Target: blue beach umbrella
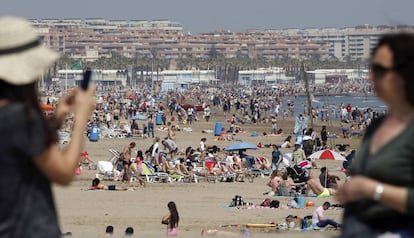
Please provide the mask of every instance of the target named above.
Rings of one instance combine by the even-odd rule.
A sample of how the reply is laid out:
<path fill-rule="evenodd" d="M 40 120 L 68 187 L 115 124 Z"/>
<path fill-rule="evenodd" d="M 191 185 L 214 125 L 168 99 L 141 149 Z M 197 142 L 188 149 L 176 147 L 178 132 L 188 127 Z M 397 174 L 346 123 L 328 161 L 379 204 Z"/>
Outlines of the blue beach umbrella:
<path fill-rule="evenodd" d="M 239 142 L 232 144 L 226 147 L 224 150 L 229 151 L 234 151 L 248 149 L 257 149 L 259 148 L 255 145 L 250 143 L 244 142 Z"/>

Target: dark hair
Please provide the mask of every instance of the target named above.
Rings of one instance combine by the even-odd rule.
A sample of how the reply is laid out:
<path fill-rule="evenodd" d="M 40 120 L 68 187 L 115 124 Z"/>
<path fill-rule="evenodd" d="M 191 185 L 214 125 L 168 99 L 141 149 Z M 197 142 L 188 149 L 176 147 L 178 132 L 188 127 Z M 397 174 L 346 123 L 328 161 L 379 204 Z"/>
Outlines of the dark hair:
<path fill-rule="evenodd" d="M 170 212 L 170 220 L 169 222 L 170 228 L 178 227 L 179 219 L 179 215 L 177 210 L 176 205 L 173 201 L 171 201 L 168 203 L 168 207 Z"/>
<path fill-rule="evenodd" d="M 135 147 L 136 145 L 136 143 L 135 142 L 131 142 L 129 145 Z"/>
<path fill-rule="evenodd" d="M 27 116 L 27 120 L 35 120 L 35 114 L 38 114 L 41 118 L 41 122 L 44 129 L 45 136 L 44 139 L 44 144 L 47 146 L 57 142 L 58 138 L 57 131 L 59 124 L 55 117 L 46 118 L 45 114 L 43 113 L 39 103 L 38 97 L 37 84 L 36 82 L 28 84 L 22 85 L 13 85 L 6 82 L 0 79 L 0 99 L 5 99 L 11 102 L 16 102 L 23 103 L 25 108 L 25 113 Z"/>
<path fill-rule="evenodd" d="M 392 52 L 393 56 L 393 67 L 395 71 L 400 75 L 405 83 L 405 87 L 404 91 L 406 99 L 410 105 L 414 106 L 414 95 L 412 92 L 414 89 L 414 81 L 412 78 L 414 74 L 414 35 L 409 33 L 396 33 L 394 34 L 387 34 L 383 36 L 380 39 L 377 45 L 373 50 L 372 55 L 373 56 L 381 46 L 388 46 Z"/>
<path fill-rule="evenodd" d="M 137 153 L 137 158 L 140 157 L 138 158 L 143 159 L 143 154 L 142 150 L 138 150 Z"/>
<path fill-rule="evenodd" d="M 114 227 L 110 225 L 109 224 L 106 228 L 105 234 L 106 233 L 112 234 L 114 230 Z"/>
<path fill-rule="evenodd" d="M 330 202 L 327 201 L 323 203 L 323 206 L 327 206 L 330 207 L 331 206 Z"/>
<path fill-rule="evenodd" d="M 94 187 L 98 185 L 99 185 L 100 181 L 100 179 L 98 178 L 96 178 L 92 180 L 92 187 Z"/>
<path fill-rule="evenodd" d="M 327 171 L 327 167 L 322 167 L 320 170 L 321 173 L 325 173 Z"/>
<path fill-rule="evenodd" d="M 134 234 L 134 229 L 131 227 L 127 227 L 125 231 L 125 235 L 130 235 Z"/>

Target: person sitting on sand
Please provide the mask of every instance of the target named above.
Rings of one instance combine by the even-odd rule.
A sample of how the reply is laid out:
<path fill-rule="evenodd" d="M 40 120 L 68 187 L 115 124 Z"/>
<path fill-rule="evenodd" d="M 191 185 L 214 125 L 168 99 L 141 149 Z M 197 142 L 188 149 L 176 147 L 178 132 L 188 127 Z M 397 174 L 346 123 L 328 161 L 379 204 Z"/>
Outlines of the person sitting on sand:
<path fill-rule="evenodd" d="M 271 189 L 271 191 L 267 193 L 270 196 L 274 196 L 272 195 L 278 194 L 278 189 L 282 181 L 281 173 L 282 172 L 274 170 L 276 171 L 273 171 L 271 175 L 270 174 L 270 179 L 268 183 L 267 184 Z"/>
<path fill-rule="evenodd" d="M 336 228 L 341 227 L 342 227 L 342 225 L 331 219 L 324 219 L 324 218 L 323 214 L 325 210 L 330 209 L 328 208 L 332 205 L 328 202 L 324 202 L 324 205 L 317 207 L 312 216 L 312 224 L 314 228 L 314 229 L 318 229 L 323 228 L 329 225 L 330 225 Z"/>
<path fill-rule="evenodd" d="M 280 145 L 280 148 L 291 148 L 292 146 L 291 142 L 292 136 L 290 135 L 288 136 L 287 136 L 283 143 Z"/>
<path fill-rule="evenodd" d="M 100 181 L 100 179 L 96 178 L 92 180 L 92 184 L 91 188 L 88 189 L 91 190 L 102 190 L 119 191 L 125 191 L 129 190 L 129 188 L 123 187 L 116 187 L 116 185 L 107 185 Z"/>
<path fill-rule="evenodd" d="M 88 166 L 95 165 L 95 162 L 90 159 L 89 158 L 89 153 L 86 151 L 85 151 L 81 153 L 81 157 L 80 164 L 83 165 Z"/>
<path fill-rule="evenodd" d="M 293 179 L 285 172 L 282 172 L 281 175 L 282 180 L 280 183 L 277 191 L 278 191 L 277 195 L 280 196 L 290 196 L 293 190 L 298 186 L 304 185 L 306 183 L 294 183 Z"/>

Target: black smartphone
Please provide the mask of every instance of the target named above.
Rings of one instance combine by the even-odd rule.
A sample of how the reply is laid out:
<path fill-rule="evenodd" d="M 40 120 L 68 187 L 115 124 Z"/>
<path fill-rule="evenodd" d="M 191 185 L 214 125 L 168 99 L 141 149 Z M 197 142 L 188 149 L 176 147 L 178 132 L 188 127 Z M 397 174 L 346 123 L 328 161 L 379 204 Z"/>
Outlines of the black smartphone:
<path fill-rule="evenodd" d="M 87 90 L 88 87 L 91 80 L 92 72 L 93 71 L 89 68 L 87 68 L 84 73 L 83 78 L 81 82 L 81 89 L 86 90 Z"/>

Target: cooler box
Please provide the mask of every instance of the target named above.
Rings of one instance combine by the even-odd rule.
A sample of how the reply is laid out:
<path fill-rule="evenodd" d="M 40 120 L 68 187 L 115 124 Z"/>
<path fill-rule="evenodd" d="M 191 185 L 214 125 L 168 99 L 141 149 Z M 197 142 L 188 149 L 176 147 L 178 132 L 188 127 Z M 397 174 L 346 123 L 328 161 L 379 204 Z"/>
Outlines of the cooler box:
<path fill-rule="evenodd" d="M 222 125 L 221 122 L 216 122 L 214 131 L 214 135 L 216 136 L 220 136 L 221 134 L 222 129 Z"/>
<path fill-rule="evenodd" d="M 304 197 L 297 197 L 298 201 L 299 208 L 305 208 L 306 206 L 306 198 Z"/>
<path fill-rule="evenodd" d="M 95 125 L 94 124 L 91 128 L 90 134 L 89 136 L 89 140 L 91 141 L 95 141 L 95 142 L 99 140 L 99 128 Z"/>

